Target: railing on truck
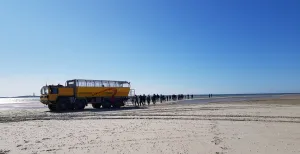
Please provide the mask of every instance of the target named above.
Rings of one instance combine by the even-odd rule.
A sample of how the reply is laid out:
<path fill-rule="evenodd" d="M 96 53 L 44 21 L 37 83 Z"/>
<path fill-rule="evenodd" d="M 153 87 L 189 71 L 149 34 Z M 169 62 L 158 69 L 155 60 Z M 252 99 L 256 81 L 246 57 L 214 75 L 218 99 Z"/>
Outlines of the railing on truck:
<path fill-rule="evenodd" d="M 66 86 L 69 87 L 130 87 L 130 82 L 126 81 L 122 81 L 106 80 L 93 80 L 77 79 L 72 79 L 74 80 L 70 80 L 66 81 Z"/>

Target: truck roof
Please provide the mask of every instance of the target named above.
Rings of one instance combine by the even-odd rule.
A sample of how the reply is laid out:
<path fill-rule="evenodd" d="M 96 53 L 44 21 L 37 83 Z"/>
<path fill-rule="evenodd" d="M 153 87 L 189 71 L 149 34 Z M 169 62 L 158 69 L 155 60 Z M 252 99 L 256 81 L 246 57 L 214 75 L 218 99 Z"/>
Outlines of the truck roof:
<path fill-rule="evenodd" d="M 121 83 L 126 83 L 130 84 L 130 82 L 126 81 L 111 80 L 97 80 L 83 79 L 73 79 L 71 80 L 67 80 L 67 83 L 69 81 L 84 82 L 117 82 L 123 84 Z"/>

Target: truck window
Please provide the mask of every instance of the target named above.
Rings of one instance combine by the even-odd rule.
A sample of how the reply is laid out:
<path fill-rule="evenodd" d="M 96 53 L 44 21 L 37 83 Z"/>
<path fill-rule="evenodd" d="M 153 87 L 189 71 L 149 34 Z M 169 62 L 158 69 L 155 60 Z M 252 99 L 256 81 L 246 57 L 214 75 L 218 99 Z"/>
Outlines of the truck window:
<path fill-rule="evenodd" d="M 101 87 L 102 85 L 102 83 L 101 82 L 97 82 L 96 80 L 95 85 L 95 87 Z"/>
<path fill-rule="evenodd" d="M 48 87 L 42 87 L 41 90 L 41 95 L 47 95 L 48 93 Z"/>
<path fill-rule="evenodd" d="M 112 87 L 116 87 L 116 86 L 115 82 L 109 82 L 109 86 Z"/>
<path fill-rule="evenodd" d="M 109 82 L 105 81 L 103 83 L 104 87 L 110 87 Z"/>
<path fill-rule="evenodd" d="M 87 81 L 86 83 L 87 85 L 85 86 L 90 87 L 95 87 L 95 83 L 92 81 Z"/>
<path fill-rule="evenodd" d="M 75 85 L 75 82 L 73 81 L 68 81 L 67 84 L 67 86 L 72 87 L 76 86 Z"/>
<path fill-rule="evenodd" d="M 48 95 L 48 88 L 46 86 L 44 89 L 44 94 L 47 95 Z"/>
<path fill-rule="evenodd" d="M 76 84 L 76 86 L 82 87 L 86 87 L 87 85 L 88 84 L 84 81 L 77 81 Z"/>
<path fill-rule="evenodd" d="M 51 90 L 51 94 L 58 94 L 58 88 L 54 87 L 52 87 Z"/>

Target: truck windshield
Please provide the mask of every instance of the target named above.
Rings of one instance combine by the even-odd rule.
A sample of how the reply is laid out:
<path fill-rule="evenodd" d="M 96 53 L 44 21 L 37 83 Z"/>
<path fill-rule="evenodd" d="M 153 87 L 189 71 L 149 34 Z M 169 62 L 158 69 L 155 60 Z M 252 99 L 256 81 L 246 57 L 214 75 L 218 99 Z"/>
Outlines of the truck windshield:
<path fill-rule="evenodd" d="M 44 86 L 46 87 L 42 87 L 41 92 L 42 95 L 47 95 L 48 93 L 48 87 Z"/>

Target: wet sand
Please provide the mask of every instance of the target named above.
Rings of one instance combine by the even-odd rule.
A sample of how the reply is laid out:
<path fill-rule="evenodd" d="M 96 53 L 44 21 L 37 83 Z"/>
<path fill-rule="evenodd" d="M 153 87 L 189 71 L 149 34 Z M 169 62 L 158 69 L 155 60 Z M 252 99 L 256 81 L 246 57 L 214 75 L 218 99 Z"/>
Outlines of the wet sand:
<path fill-rule="evenodd" d="M 82 112 L 55 113 L 49 112 L 47 108 L 31 109 L 6 110 L 0 112 L 0 152 L 13 153 L 129 153 L 171 153 L 210 153 L 214 154 L 227 153 L 283 153 L 287 154 L 292 153 L 300 153 L 300 96 L 293 95 L 289 96 L 237 99 L 227 99 L 221 98 L 207 101 L 201 100 L 182 101 L 140 108 L 130 107 L 117 110 L 97 110 L 89 108 Z"/>
<path fill-rule="evenodd" d="M 41 103 L 40 104 L 39 98 L 0 98 L 0 111 L 14 109 L 12 110 L 21 109 L 34 109 L 47 108 L 47 106 Z M 247 96 L 249 95 L 235 96 L 225 96 L 221 97 L 215 96 L 211 98 L 205 97 L 199 97 L 192 100 L 183 100 L 177 101 L 178 103 L 189 104 L 209 103 L 212 102 L 231 102 L 247 100 L 255 99 L 260 98 L 276 98 L 282 96 L 280 95 L 275 95 L 268 94 L 264 95 L 253 95 Z M 130 105 L 131 103 L 132 102 L 127 103 Z"/>

